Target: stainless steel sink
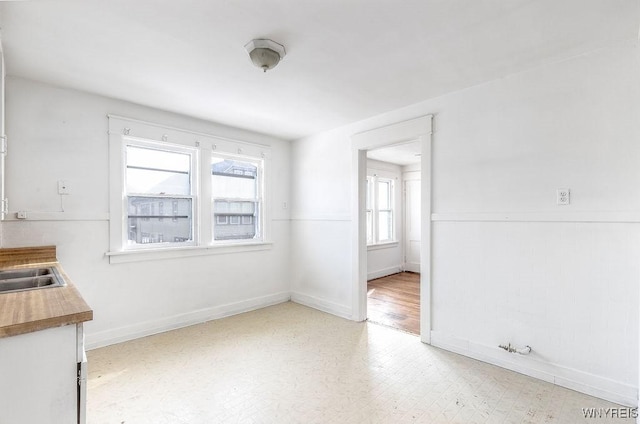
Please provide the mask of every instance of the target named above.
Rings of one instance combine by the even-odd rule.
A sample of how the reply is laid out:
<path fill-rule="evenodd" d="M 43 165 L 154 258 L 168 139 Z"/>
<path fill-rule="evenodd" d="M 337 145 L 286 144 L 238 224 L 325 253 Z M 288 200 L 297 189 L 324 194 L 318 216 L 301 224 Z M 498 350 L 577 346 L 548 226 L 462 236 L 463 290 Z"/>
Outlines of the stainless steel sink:
<path fill-rule="evenodd" d="M 11 292 L 44 288 L 50 288 L 63 286 L 66 284 L 64 280 L 54 267 L 39 267 L 35 268 L 28 268 L 9 270 L 0 270 L 0 293 Z"/>
<path fill-rule="evenodd" d="M 32 277 L 50 275 L 52 272 L 52 268 L 25 268 L 21 269 L 5 270 L 0 270 L 0 280 L 14 279 L 15 278 Z"/>

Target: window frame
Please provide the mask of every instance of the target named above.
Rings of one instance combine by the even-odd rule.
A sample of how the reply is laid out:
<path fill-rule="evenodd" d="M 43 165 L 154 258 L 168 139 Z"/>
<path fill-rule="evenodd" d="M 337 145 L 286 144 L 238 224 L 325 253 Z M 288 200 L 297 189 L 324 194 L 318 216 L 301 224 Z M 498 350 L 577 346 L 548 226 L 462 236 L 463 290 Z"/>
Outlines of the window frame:
<path fill-rule="evenodd" d="M 395 212 L 394 201 L 395 203 L 394 194 L 395 186 L 393 178 L 376 177 L 376 224 L 377 224 L 375 233 L 377 245 L 378 244 L 394 242 L 396 240 L 395 229 Z M 385 213 L 389 213 L 391 217 L 388 227 L 390 237 L 384 240 L 380 238 L 380 234 L 381 216 L 383 212 Z M 388 184 L 388 197 L 386 200 L 389 208 L 383 209 L 380 205 L 379 201 L 380 191 L 380 183 Z"/>
<path fill-rule="evenodd" d="M 371 224 L 367 228 L 367 246 L 378 246 L 397 242 L 396 225 L 397 213 L 396 197 L 396 182 L 395 178 L 371 174 L 367 176 L 367 190 L 366 197 L 369 202 L 365 207 L 365 216 L 371 211 Z M 391 221 L 389 225 L 390 238 L 383 240 L 380 239 L 379 228 L 381 212 L 389 212 L 391 215 Z M 379 182 L 384 182 L 389 184 L 389 193 L 388 200 L 389 209 L 384 209 L 380 208 L 379 199 Z M 369 230 L 371 233 L 371 238 L 369 238 Z"/>
<path fill-rule="evenodd" d="M 214 197 L 212 191 L 210 191 L 211 219 L 212 225 L 210 233 L 212 245 L 239 244 L 261 242 L 265 241 L 265 229 L 264 225 L 265 221 L 264 217 L 265 213 L 264 199 L 265 185 L 264 179 L 265 159 L 241 154 L 231 154 L 217 151 L 213 151 L 210 156 L 210 167 L 214 157 L 224 159 L 235 160 L 256 165 L 257 170 L 256 181 L 256 197 L 251 199 L 236 197 L 232 198 Z M 256 237 L 249 239 L 227 239 L 215 240 L 215 226 L 213 216 L 215 216 L 214 207 L 215 200 L 232 201 L 248 201 L 255 202 L 257 210 L 251 215 L 252 219 L 251 225 L 254 225 L 256 229 Z M 231 220 L 232 216 L 228 216 L 228 225 L 232 225 Z M 239 221 L 236 225 L 242 225 L 243 219 L 239 219 Z M 238 218 L 244 218 L 244 216 L 238 216 Z M 211 190 L 214 190 L 212 185 Z"/>
<path fill-rule="evenodd" d="M 270 239 L 270 210 L 269 193 L 273 194 L 270 188 L 269 171 L 271 164 L 271 147 L 267 144 L 230 139 L 214 135 L 186 130 L 109 114 L 108 116 L 109 154 L 109 249 L 105 254 L 111 264 L 185 257 L 258 251 L 272 249 L 273 243 Z M 196 166 L 191 168 L 192 190 L 196 197 L 195 205 L 192 201 L 194 227 L 193 242 L 188 244 L 183 242 L 147 245 L 142 248 L 126 249 L 127 239 L 127 198 L 125 194 L 126 151 L 125 145 L 130 140 L 161 147 L 171 145 L 187 149 L 193 149 Z M 214 243 L 211 182 L 211 160 L 213 152 L 251 160 L 262 160 L 262 190 L 261 239 L 222 240 Z M 174 208 L 174 204 L 165 202 L 164 209 Z"/>
<path fill-rule="evenodd" d="M 199 178 L 198 159 L 199 153 L 197 148 L 182 145 L 124 136 L 122 144 L 122 213 L 123 217 L 122 236 L 122 250 L 129 251 L 147 249 L 156 249 L 197 246 L 199 242 L 199 221 L 198 217 L 199 189 Z M 183 242 L 165 242 L 130 244 L 128 234 L 129 227 L 128 223 L 129 215 L 128 211 L 129 207 L 128 202 L 129 197 L 148 198 L 153 199 L 162 198 L 172 202 L 172 210 L 174 199 L 191 199 L 191 240 Z M 189 177 L 189 195 L 166 194 L 129 193 L 127 189 L 127 150 L 129 146 L 145 149 L 188 155 L 190 168 Z"/>

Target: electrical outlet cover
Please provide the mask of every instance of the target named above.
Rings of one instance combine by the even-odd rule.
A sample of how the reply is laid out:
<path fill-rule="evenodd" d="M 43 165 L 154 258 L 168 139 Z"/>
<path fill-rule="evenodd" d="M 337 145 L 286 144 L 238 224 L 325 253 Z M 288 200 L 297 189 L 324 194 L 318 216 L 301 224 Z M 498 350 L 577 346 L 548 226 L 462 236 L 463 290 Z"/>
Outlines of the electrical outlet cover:
<path fill-rule="evenodd" d="M 561 188 L 557 189 L 557 204 L 560 205 L 569 205 L 570 203 L 570 189 L 566 188 Z"/>

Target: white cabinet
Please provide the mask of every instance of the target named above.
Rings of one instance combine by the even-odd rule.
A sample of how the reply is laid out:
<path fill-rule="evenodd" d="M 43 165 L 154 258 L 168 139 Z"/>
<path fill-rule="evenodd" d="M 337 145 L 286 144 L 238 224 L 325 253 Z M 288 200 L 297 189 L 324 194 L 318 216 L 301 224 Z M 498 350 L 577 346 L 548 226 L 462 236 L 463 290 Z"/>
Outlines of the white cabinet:
<path fill-rule="evenodd" d="M 28 423 L 49 424 L 77 424 L 79 410 L 78 361 L 78 354 L 83 351 L 82 324 L 62 326 L 0 339 L 0 424 Z"/>

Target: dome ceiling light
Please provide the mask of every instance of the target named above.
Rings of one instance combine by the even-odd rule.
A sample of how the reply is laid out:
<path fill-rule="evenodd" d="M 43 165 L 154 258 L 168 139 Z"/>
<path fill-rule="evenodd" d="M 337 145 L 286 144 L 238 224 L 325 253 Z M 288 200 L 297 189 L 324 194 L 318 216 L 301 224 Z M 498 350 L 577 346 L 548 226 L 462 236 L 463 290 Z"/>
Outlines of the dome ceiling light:
<path fill-rule="evenodd" d="M 245 48 L 255 66 L 262 68 L 264 72 L 274 67 L 283 59 L 286 54 L 284 46 L 269 39 L 254 39 L 245 45 Z"/>

